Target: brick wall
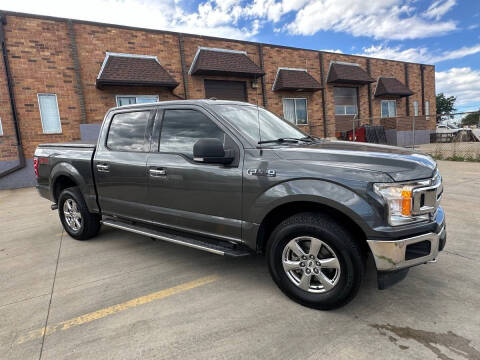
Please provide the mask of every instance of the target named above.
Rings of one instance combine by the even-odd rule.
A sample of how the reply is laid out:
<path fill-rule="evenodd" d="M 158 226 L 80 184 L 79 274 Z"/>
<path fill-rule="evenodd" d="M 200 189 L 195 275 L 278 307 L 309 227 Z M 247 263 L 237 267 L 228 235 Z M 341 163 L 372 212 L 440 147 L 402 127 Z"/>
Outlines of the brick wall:
<path fill-rule="evenodd" d="M 31 158 L 37 145 L 46 142 L 66 141 L 79 139 L 79 128 L 80 114 L 78 97 L 76 95 L 74 80 L 74 67 L 66 22 L 20 17 L 8 16 L 8 24 L 4 27 L 12 78 L 14 85 L 14 94 L 17 107 L 19 124 L 26 158 Z M 62 129 L 62 134 L 43 134 L 37 97 L 37 93 L 56 93 L 57 97 Z M 1 89 L 6 85 L 2 84 Z"/>
<path fill-rule="evenodd" d="M 204 47 L 225 49 L 241 51 L 246 51 L 249 58 L 260 67 L 260 60 L 258 46 L 254 44 L 249 44 L 224 40 L 218 40 L 201 37 L 191 36 L 186 36 L 184 39 L 184 46 L 186 70 L 188 73 L 198 48 L 199 47 Z M 193 99 L 200 99 L 205 98 L 205 94 L 204 81 L 205 79 L 246 81 L 247 97 L 247 101 L 251 103 L 256 104 L 262 105 L 262 90 L 260 85 L 258 88 L 252 88 L 251 83 L 252 79 L 248 79 L 235 77 L 221 76 L 200 76 L 194 75 L 192 76 L 188 76 L 188 85 L 189 91 L 188 98 Z"/>
<path fill-rule="evenodd" d="M 378 81 L 378 77 L 394 77 L 404 84 L 405 84 L 405 72 L 403 63 L 385 60 L 375 59 L 370 60 L 371 77 Z M 406 98 L 383 97 L 379 98 L 374 96 L 377 82 L 371 84 L 372 92 L 372 110 L 373 124 L 377 125 L 380 124 L 381 112 L 381 100 L 396 100 L 397 116 L 404 116 L 407 114 L 406 105 Z"/>
<path fill-rule="evenodd" d="M 366 58 L 346 55 L 342 54 L 324 53 L 323 58 L 323 71 L 325 79 L 325 96 L 326 106 L 327 124 L 328 136 L 334 136 L 340 131 L 346 130 L 346 127 L 351 128 L 351 116 L 335 116 L 334 89 L 335 85 L 326 83 L 330 63 L 334 61 L 353 63 L 359 64 L 363 70 L 367 71 L 367 62 Z M 355 86 L 358 90 L 358 96 L 359 102 L 358 115 L 360 118 L 364 117 L 368 117 L 368 89 L 367 85 L 361 85 L 359 86 Z M 349 85 L 340 85 L 343 87 L 349 87 Z"/>
<path fill-rule="evenodd" d="M 435 80 L 435 67 L 427 64 L 424 68 L 424 73 L 425 95 L 425 101 L 429 101 L 430 107 L 429 125 L 429 129 L 435 129 L 436 124 L 436 120 L 435 116 L 436 112 L 436 103 Z"/>
<path fill-rule="evenodd" d="M 11 109 L 5 70 L 3 59 L 0 62 L 0 116 L 3 132 L 3 136 L 0 136 L 0 161 L 9 161 L 18 159 L 17 148 L 17 143 L 12 113 Z"/>
<path fill-rule="evenodd" d="M 7 14 L 6 39 L 20 126 L 26 158 L 31 158 L 38 143 L 75 140 L 80 138 L 79 125 L 84 115 L 79 95 L 83 93 L 86 123 L 100 123 L 109 108 L 116 106 L 115 95 L 158 95 L 160 100 L 171 100 L 185 97 L 178 34 L 72 21 L 78 58 L 80 82 L 77 81 L 75 64 L 67 21 L 14 15 Z M 268 109 L 283 117 L 282 99 L 286 97 L 307 97 L 309 124 L 303 129 L 317 136 L 323 136 L 324 128 L 322 91 L 311 92 L 271 91 L 278 67 L 304 68 L 318 81 L 322 84 L 319 52 L 271 45 L 263 45 L 264 79 Z M 94 84 L 107 52 L 113 52 L 157 56 L 160 63 L 179 84 L 172 92 L 164 88 L 146 87 L 107 87 L 98 90 Z M 350 118 L 335 116 L 334 85 L 325 83 L 331 61 L 355 62 L 367 71 L 367 58 L 344 54 L 322 53 L 327 130 L 329 136 L 334 136 L 342 126 L 350 126 Z M 184 35 L 185 68 L 187 72 L 199 46 L 247 51 L 248 56 L 260 67 L 259 44 L 189 35 Z M 2 60 L 0 64 L 0 113 L 4 134 L 0 139 L 0 160 L 16 160 L 16 141 Z M 37 93 L 57 93 L 62 129 L 62 134 L 43 134 L 37 99 Z M 225 76 L 187 76 L 188 98 L 193 99 L 205 98 L 204 79 L 243 80 L 247 82 L 248 102 L 263 104 L 262 86 L 255 89 L 251 85 L 251 80 Z M 370 59 L 371 76 L 376 79 L 380 76 L 392 76 L 405 83 L 405 64 L 400 62 L 375 59 Z M 429 129 L 435 129 L 435 71 L 433 66 L 424 66 L 425 99 L 430 103 Z M 414 94 L 409 98 L 410 114 L 413 115 L 413 102 L 417 99 L 422 116 L 420 64 L 408 64 L 408 83 Z M 359 118 L 370 118 L 368 85 L 357 86 L 359 97 Z M 378 119 L 380 115 L 380 100 L 373 97 L 376 83 L 371 86 L 372 115 Z M 404 116 L 407 112 L 406 98 L 397 100 L 397 113 Z"/>
<path fill-rule="evenodd" d="M 97 123 L 102 121 L 106 111 L 110 108 L 116 106 L 115 96 L 120 94 L 129 95 L 159 95 L 159 100 L 173 100 L 178 98 L 164 88 L 148 88 L 111 86 L 100 90 L 96 88 L 95 82 L 107 52 L 125 53 L 132 54 L 157 56 L 160 63 L 179 84 L 174 90 L 174 94 L 183 97 L 184 93 L 178 39 L 176 35 L 135 30 L 120 29 L 114 27 L 89 25 L 75 23 L 74 28 L 80 66 L 80 70 L 84 91 L 87 123 Z"/>
<path fill-rule="evenodd" d="M 317 52 L 304 50 L 296 50 L 272 46 L 263 46 L 264 67 L 265 73 L 264 79 L 265 83 L 267 98 L 267 102 L 269 110 L 283 117 L 283 98 L 306 98 L 308 107 L 308 124 L 301 126 L 304 130 L 316 136 L 323 136 L 323 123 L 322 100 L 322 95 L 321 91 L 311 92 L 285 91 L 272 91 L 273 84 L 279 67 L 307 69 L 305 70 L 321 84 L 321 80 L 319 62 L 319 56 Z"/>

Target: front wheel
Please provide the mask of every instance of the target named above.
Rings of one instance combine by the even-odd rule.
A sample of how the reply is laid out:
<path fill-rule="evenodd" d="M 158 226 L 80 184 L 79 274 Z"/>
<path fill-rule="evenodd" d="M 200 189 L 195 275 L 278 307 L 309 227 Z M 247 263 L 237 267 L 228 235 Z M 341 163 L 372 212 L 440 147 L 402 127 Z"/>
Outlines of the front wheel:
<path fill-rule="evenodd" d="M 80 190 L 76 187 L 72 187 L 66 189 L 61 192 L 58 201 L 58 208 L 60 219 L 65 230 L 72 238 L 79 240 L 86 240 L 96 236 L 100 228 L 100 216 L 89 212 Z"/>
<path fill-rule="evenodd" d="M 271 276 L 282 291 L 296 302 L 312 308 L 326 310 L 336 308 L 344 305 L 356 295 L 363 277 L 364 269 L 364 259 L 361 250 L 349 232 L 344 230 L 342 226 L 335 220 L 327 215 L 318 213 L 300 213 L 285 220 L 276 227 L 269 240 L 267 247 L 267 255 Z"/>

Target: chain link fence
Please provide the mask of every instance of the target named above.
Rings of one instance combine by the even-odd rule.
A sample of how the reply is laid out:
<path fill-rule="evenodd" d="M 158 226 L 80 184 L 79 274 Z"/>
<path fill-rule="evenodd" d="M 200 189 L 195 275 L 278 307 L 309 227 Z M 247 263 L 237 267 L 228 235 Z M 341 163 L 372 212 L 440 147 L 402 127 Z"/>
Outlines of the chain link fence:
<path fill-rule="evenodd" d="M 404 116 L 381 118 L 358 118 L 354 115 L 347 121 L 343 120 L 341 129 L 337 129 L 336 136 L 340 139 L 350 141 L 384 144 L 409 148 L 427 153 L 439 159 L 470 160 L 480 161 L 480 112 L 465 112 L 442 115 Z"/>

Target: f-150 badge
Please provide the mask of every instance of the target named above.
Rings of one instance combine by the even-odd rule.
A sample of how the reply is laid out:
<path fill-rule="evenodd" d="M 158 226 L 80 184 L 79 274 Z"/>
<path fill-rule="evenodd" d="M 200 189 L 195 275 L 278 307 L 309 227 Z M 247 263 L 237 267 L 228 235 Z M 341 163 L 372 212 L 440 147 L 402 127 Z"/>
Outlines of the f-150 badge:
<path fill-rule="evenodd" d="M 249 175 L 256 176 L 260 176 L 275 177 L 276 175 L 276 170 L 270 169 L 248 169 L 247 172 Z"/>

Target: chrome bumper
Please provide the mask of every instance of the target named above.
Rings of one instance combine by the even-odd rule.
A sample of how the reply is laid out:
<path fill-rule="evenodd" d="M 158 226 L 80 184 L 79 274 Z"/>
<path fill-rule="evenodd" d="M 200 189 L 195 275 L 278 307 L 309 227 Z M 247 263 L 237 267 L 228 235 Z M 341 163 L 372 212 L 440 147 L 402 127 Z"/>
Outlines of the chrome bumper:
<path fill-rule="evenodd" d="M 378 240 L 366 240 L 374 257 L 375 263 L 378 271 L 392 271 L 406 268 L 426 263 L 435 261 L 438 255 L 440 246 L 440 240 L 446 236 L 444 225 L 438 233 L 429 233 L 417 236 L 399 240 L 388 241 Z M 430 252 L 428 255 L 417 257 L 412 259 L 406 260 L 406 252 L 407 246 L 424 241 L 430 241 Z"/>

